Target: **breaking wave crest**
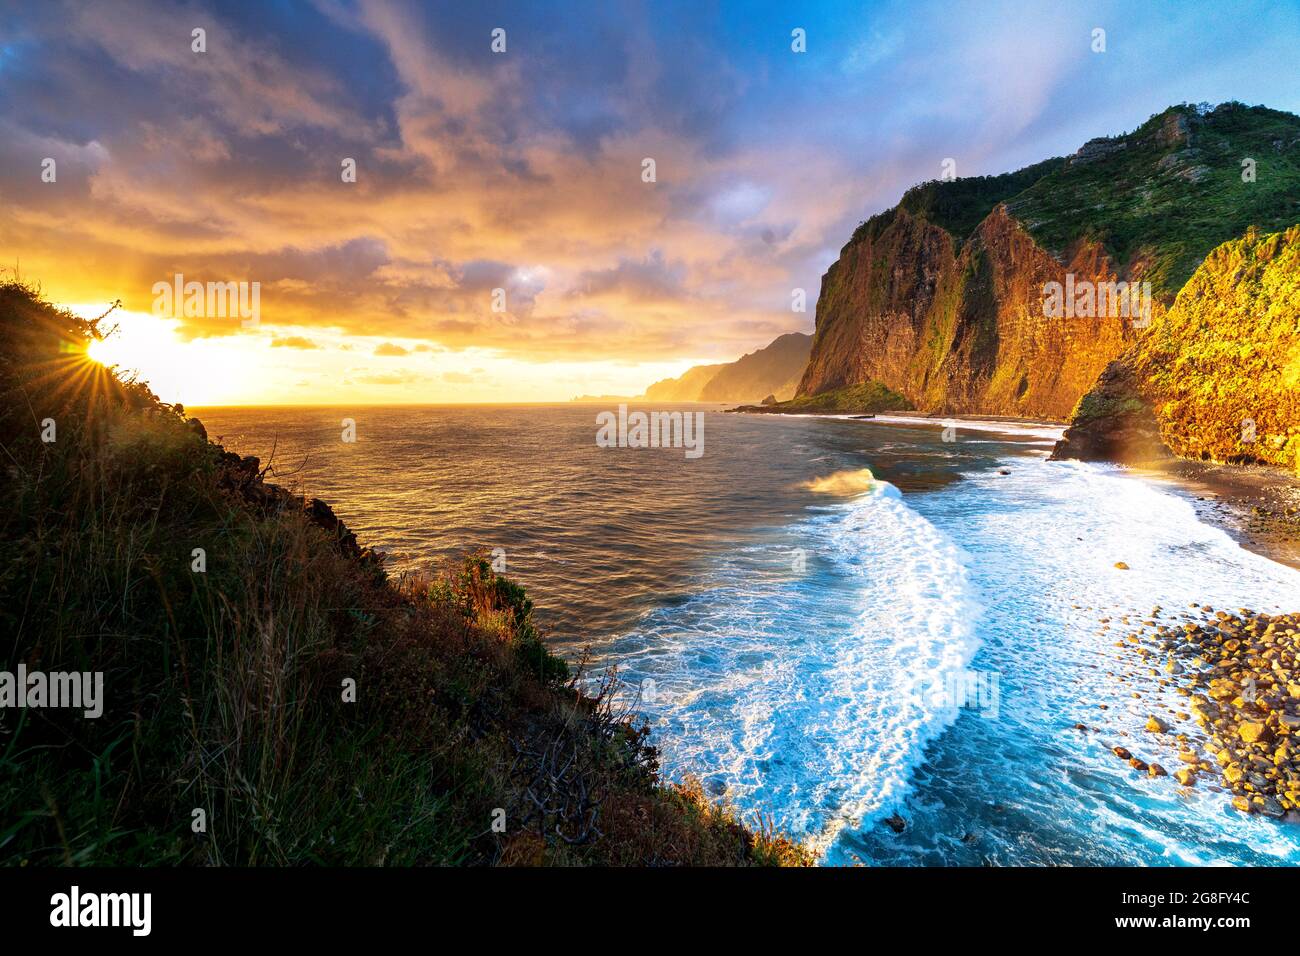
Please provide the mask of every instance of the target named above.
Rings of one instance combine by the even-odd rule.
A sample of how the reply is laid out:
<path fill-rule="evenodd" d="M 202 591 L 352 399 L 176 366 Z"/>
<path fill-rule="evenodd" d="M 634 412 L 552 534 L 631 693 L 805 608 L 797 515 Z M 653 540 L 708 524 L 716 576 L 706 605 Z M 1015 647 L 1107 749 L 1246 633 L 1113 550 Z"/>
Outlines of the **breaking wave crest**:
<path fill-rule="evenodd" d="M 639 705 L 655 725 L 670 777 L 693 773 L 744 811 L 762 809 L 817 850 L 824 851 L 840 831 L 891 811 L 926 743 L 955 719 L 955 710 L 917 687 L 944 682 L 965 668 L 976 650 L 975 626 L 979 613 L 963 551 L 905 503 L 899 490 L 863 469 L 829 476 L 823 485 L 831 495 L 858 491 L 850 500 L 818 508 L 788 531 L 788 544 L 754 547 L 728 556 L 707 571 L 707 584 L 685 602 L 657 610 L 604 650 L 629 682 L 654 689 Z"/>

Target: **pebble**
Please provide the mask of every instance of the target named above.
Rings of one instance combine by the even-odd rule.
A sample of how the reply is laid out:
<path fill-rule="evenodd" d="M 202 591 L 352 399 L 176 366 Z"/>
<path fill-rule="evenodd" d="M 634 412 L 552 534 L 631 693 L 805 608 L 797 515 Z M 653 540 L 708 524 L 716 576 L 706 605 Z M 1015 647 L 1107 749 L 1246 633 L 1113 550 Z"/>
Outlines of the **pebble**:
<path fill-rule="evenodd" d="M 1182 745 L 1177 756 L 1186 765 L 1172 774 L 1182 786 L 1194 786 L 1200 772 L 1219 777 L 1234 809 L 1278 820 L 1300 823 L 1300 738 L 1300 711 L 1300 612 L 1275 616 L 1246 609 L 1216 610 L 1206 605 L 1193 618 L 1150 629 L 1158 610 L 1144 624 L 1135 652 L 1160 655 L 1172 689 L 1189 700 L 1185 710 L 1168 712 L 1182 722 L 1193 720 L 1198 726 L 1173 734 Z M 1144 729 L 1153 734 L 1172 733 L 1168 721 L 1150 713 Z M 1115 748 L 1115 754 L 1137 766 L 1141 761 L 1123 748 Z M 1152 778 L 1166 774 L 1156 763 L 1145 765 Z"/>

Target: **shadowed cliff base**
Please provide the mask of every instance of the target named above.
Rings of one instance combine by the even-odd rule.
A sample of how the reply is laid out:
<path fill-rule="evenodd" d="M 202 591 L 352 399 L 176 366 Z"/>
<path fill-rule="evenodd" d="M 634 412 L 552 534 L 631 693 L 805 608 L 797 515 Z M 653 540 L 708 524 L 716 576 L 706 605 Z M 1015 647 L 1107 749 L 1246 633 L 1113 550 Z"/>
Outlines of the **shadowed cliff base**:
<path fill-rule="evenodd" d="M 475 556 L 432 575 L 393 580 L 326 505 L 264 482 L 260 462 L 224 451 L 182 407 L 161 404 L 143 384 L 121 380 L 86 355 L 97 325 L 42 302 L 27 286 L 0 285 L 0 439 L 6 507 L 0 519 L 0 631 L 6 671 L 100 672 L 104 690 L 102 717 L 46 707 L 0 708 L 0 862 L 12 865 L 590 864 L 687 865 L 806 864 L 810 856 L 765 822 L 750 830 L 727 809 L 708 802 L 698 784 L 665 785 L 645 727 L 605 681 L 593 696 L 577 690 L 582 675 L 545 649 L 525 592 Z"/>
<path fill-rule="evenodd" d="M 1158 422 L 1150 407 L 1140 396 L 1136 373 L 1120 361 L 1109 365 L 1092 388 L 1080 400 L 1073 413 L 1070 424 L 1053 450 L 1052 459 L 1059 460 L 1107 461 L 1134 464 L 1163 462 L 1174 457 L 1162 439 Z"/>

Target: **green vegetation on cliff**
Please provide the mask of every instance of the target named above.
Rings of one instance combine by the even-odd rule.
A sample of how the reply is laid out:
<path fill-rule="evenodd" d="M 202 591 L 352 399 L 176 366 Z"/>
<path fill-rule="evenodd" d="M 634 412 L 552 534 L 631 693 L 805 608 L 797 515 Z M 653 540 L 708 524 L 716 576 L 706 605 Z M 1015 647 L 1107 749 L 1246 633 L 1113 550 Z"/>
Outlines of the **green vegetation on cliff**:
<path fill-rule="evenodd" d="M 932 223 L 946 230 L 958 241 L 966 239 L 986 216 L 1000 203 L 1024 191 L 1046 175 L 1061 168 L 1067 161 L 1063 158 L 1052 158 L 1013 172 L 990 176 L 963 177 L 951 180 L 930 180 L 907 190 L 896 208 L 902 208 L 915 217 Z M 893 210 L 888 210 L 859 225 L 851 241 L 859 241 L 868 234 L 877 234 L 892 221 Z"/>
<path fill-rule="evenodd" d="M 1054 158 L 1002 175 L 927 181 L 906 191 L 896 208 L 944 229 L 960 242 L 966 240 L 995 206 L 1002 202 L 1042 246 L 1064 261 L 1072 245 L 1081 240 L 1097 240 L 1122 268 L 1139 260 L 1158 297 L 1173 297 L 1212 247 L 1243 234 L 1250 225 L 1271 232 L 1300 222 L 1300 117 L 1281 111 L 1229 102 L 1212 109 L 1183 104 L 1153 116 L 1131 133 L 1092 140 L 1070 158 Z M 892 221 L 893 208 L 860 225 L 851 242 L 877 234 Z M 1243 181 L 1244 161 L 1251 160 L 1253 180 Z"/>
<path fill-rule="evenodd" d="M 787 414 L 814 413 L 872 414 L 882 412 L 913 409 L 912 404 L 905 398 L 878 382 L 868 382 L 822 392 L 812 396 L 799 396 L 787 401 L 767 404 L 754 408 L 748 406 L 745 410 Z"/>
<path fill-rule="evenodd" d="M 523 590 L 474 557 L 432 578 L 389 580 L 377 556 L 360 546 L 327 506 L 265 483 L 257 460 L 225 452 L 180 407 L 161 404 L 143 384 L 121 381 L 85 354 L 97 325 L 47 305 L 23 285 L 0 285 L 0 445 L 5 508 L 0 519 L 0 666 L 7 672 L 102 672 L 103 716 L 87 719 L 80 709 L 0 707 L 0 864 L 134 865 L 463 864 L 795 864 L 809 862 L 805 852 L 765 826 L 755 833 L 703 797 L 699 785 L 665 786 L 644 726 L 626 713 L 609 690 L 586 696 L 566 663 L 546 652 Z"/>
<path fill-rule="evenodd" d="M 1259 106 L 1225 103 L 1213 110 L 1187 105 L 1175 106 L 1149 119 L 1131 134 L 1091 141 L 1064 166 L 1047 174 L 1007 204 L 1039 243 L 1061 258 L 1073 243 L 1084 238 L 1099 241 L 1119 266 L 1141 263 L 1157 298 L 1170 298 L 1178 292 L 1212 247 L 1243 234 L 1249 226 L 1275 232 L 1300 222 L 1300 116 Z M 1247 159 L 1253 163 L 1253 181 L 1242 181 Z"/>
<path fill-rule="evenodd" d="M 1180 292 L 1174 304 L 1081 400 L 1056 455 L 1063 457 L 1145 457 L 1116 441 L 1116 436 L 1157 430 L 1161 444 L 1178 456 L 1224 462 L 1261 462 L 1300 470 L 1300 228 L 1262 235 L 1254 231 L 1214 249 Z"/>
<path fill-rule="evenodd" d="M 1300 116 L 1229 102 L 1217 107 L 1181 105 L 1168 108 L 1126 135 L 1092 140 L 1067 159 L 1054 159 L 1001 176 L 924 183 L 906 192 L 897 206 L 861 224 L 824 276 L 817 307 L 816 336 L 798 395 L 809 396 L 861 382 L 879 381 L 927 412 L 1016 415 L 1064 421 L 1109 366 L 1144 334 L 1128 316 L 1086 310 L 1067 318 L 1047 316 L 1042 300 L 1049 283 L 1092 290 L 1114 282 L 1151 283 L 1151 320 L 1171 308 L 1176 294 L 1211 250 L 1253 228 L 1276 232 L 1300 222 Z M 1122 398 L 1123 381 L 1107 382 L 1106 399 Z M 1154 425 L 1148 421 L 1138 437 L 1145 443 Z"/>

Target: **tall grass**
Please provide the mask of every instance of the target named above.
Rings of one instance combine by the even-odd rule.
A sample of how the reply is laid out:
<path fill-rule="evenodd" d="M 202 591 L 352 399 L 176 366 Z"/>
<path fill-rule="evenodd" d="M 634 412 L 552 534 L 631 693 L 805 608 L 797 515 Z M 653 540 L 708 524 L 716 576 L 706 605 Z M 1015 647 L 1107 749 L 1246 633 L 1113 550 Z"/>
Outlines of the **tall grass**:
<path fill-rule="evenodd" d="M 607 692 L 584 696 L 571 669 L 545 649 L 526 594 L 475 555 L 430 576 L 389 581 L 378 558 L 355 542 L 326 506 L 265 483 L 258 464 L 209 443 L 199 422 L 91 362 L 85 352 L 98 327 L 45 304 L 31 288 L 0 285 L 0 458 L 6 507 L 0 520 L 0 651 L 5 669 L 103 671 L 106 700 L 102 718 L 54 709 L 0 709 L 0 862 L 11 865 L 586 864 L 691 864 L 808 863 L 808 856 L 770 827 L 752 833 L 693 786 L 664 786 L 644 727 Z M 46 419 L 56 422 L 56 441 L 40 440 Z M 206 570 L 193 570 L 195 548 L 206 553 Z"/>

